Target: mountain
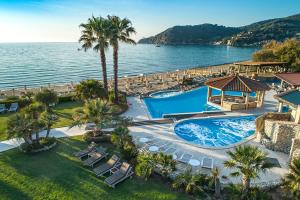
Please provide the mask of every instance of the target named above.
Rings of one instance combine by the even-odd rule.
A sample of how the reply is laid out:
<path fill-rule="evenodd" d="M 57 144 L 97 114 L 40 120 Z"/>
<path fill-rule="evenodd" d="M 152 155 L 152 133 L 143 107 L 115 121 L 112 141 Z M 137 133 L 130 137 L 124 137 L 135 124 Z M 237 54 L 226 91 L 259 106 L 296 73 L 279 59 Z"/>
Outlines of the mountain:
<path fill-rule="evenodd" d="M 148 38 L 144 38 L 139 41 L 139 43 L 148 44 L 217 44 L 223 44 L 235 46 L 260 46 L 269 41 L 273 39 L 281 41 L 287 38 L 295 37 L 296 35 L 300 33 L 300 14 L 296 15 L 290 16 L 289 17 L 273 19 L 257 22 L 246 26 L 238 27 L 227 27 L 218 25 L 208 24 L 181 26 L 175 26 L 164 31 L 154 36 Z"/>

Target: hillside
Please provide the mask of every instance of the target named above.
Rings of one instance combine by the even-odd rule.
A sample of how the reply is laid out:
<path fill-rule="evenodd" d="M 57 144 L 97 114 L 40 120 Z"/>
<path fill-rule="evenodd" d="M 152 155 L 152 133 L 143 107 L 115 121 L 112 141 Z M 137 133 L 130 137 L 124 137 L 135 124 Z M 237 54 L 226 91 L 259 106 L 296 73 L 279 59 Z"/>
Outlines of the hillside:
<path fill-rule="evenodd" d="M 164 31 L 154 36 L 147 38 L 141 39 L 138 43 L 151 44 L 222 44 L 226 44 L 234 46 L 260 46 L 266 42 L 273 39 L 281 41 L 287 38 L 295 37 L 297 33 L 300 33 L 300 14 L 296 15 L 290 16 L 289 17 L 273 19 L 257 22 L 246 26 L 238 27 L 228 27 L 217 25 L 209 24 L 205 24 L 190 26 L 175 26 Z"/>

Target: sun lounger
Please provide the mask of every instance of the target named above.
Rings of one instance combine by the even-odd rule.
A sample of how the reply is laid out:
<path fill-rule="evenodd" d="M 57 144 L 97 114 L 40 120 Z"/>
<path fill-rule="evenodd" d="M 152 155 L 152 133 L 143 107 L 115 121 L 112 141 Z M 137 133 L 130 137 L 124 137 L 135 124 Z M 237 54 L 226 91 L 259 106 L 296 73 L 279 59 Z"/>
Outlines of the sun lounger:
<path fill-rule="evenodd" d="M 213 159 L 211 158 L 204 157 L 202 161 L 201 167 L 203 168 L 212 169 L 213 169 Z"/>
<path fill-rule="evenodd" d="M 119 170 L 118 170 L 110 176 L 103 181 L 109 186 L 114 188 L 116 184 L 117 184 L 121 182 L 129 177 L 132 177 L 133 173 L 132 168 L 130 165 L 130 164 L 123 162 Z"/>
<path fill-rule="evenodd" d="M 19 107 L 18 103 L 12 103 L 8 111 L 11 112 L 16 112 L 17 111 Z"/>
<path fill-rule="evenodd" d="M 102 164 L 92 170 L 95 172 L 96 176 L 101 176 L 106 173 L 110 171 L 113 167 L 116 167 L 119 163 L 120 158 L 118 156 L 114 155 L 106 162 L 107 163 Z"/>
<path fill-rule="evenodd" d="M 5 104 L 0 104 L 0 113 L 2 113 L 6 111 L 6 109 Z"/>
<path fill-rule="evenodd" d="M 189 154 L 185 154 L 179 159 L 177 160 L 184 163 L 188 163 L 192 157 L 193 156 Z"/>
<path fill-rule="evenodd" d="M 169 155 L 174 154 L 174 153 L 176 150 L 176 148 L 172 147 L 168 149 L 164 152 Z"/>
<path fill-rule="evenodd" d="M 87 156 L 87 155 L 93 151 L 94 151 L 96 150 L 94 145 L 91 145 L 89 146 L 85 149 L 81 150 L 77 152 L 75 152 L 74 151 L 73 156 L 80 158 Z"/>
<path fill-rule="evenodd" d="M 178 160 L 182 157 L 183 153 L 182 151 L 179 151 L 173 154 L 173 159 Z"/>
<path fill-rule="evenodd" d="M 92 167 L 98 162 L 103 159 L 107 157 L 108 154 L 106 153 L 95 152 L 97 151 L 93 152 L 92 152 L 88 154 L 89 157 L 85 160 L 83 161 L 83 165 Z"/>

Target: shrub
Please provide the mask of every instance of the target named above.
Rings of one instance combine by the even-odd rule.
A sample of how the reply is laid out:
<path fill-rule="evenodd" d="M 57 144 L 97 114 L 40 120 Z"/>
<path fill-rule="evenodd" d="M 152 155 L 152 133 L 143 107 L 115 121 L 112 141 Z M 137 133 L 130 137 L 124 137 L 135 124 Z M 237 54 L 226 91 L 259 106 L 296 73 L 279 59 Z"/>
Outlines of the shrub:
<path fill-rule="evenodd" d="M 61 103 L 73 101 L 77 100 L 75 98 L 75 94 L 66 94 L 68 95 L 59 96 L 58 98 L 58 102 Z"/>
<path fill-rule="evenodd" d="M 40 139 L 40 145 L 45 146 L 49 146 L 55 143 L 56 142 L 56 138 L 52 137 L 49 137 L 47 138 L 44 137 Z"/>
<path fill-rule="evenodd" d="M 119 92 L 119 102 L 122 104 L 127 104 L 126 94 L 121 92 Z M 114 103 L 115 98 L 113 89 L 112 91 L 109 91 L 108 94 L 108 99 L 110 103 Z"/>

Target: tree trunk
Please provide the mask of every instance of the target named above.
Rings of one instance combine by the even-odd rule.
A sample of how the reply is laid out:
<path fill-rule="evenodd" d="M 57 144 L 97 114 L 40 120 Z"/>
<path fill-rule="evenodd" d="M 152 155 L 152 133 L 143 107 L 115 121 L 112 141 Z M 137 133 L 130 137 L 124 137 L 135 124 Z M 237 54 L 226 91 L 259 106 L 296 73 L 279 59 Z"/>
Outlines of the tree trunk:
<path fill-rule="evenodd" d="M 215 181 L 215 197 L 218 198 L 220 197 L 221 191 L 220 179 L 218 178 L 216 178 Z"/>
<path fill-rule="evenodd" d="M 100 57 L 102 68 L 103 79 L 103 83 L 104 89 L 106 93 L 107 96 L 108 92 L 108 88 L 107 73 L 106 60 L 105 51 L 102 47 L 100 50 Z"/>
<path fill-rule="evenodd" d="M 119 103 L 118 92 L 118 45 L 115 45 L 113 48 L 113 60 L 114 64 L 113 68 L 114 74 L 114 94 L 115 98 L 114 100 L 117 105 Z"/>
<path fill-rule="evenodd" d="M 47 129 L 46 138 L 48 138 L 50 133 L 51 127 L 52 126 L 47 126 Z"/>
<path fill-rule="evenodd" d="M 243 175 L 242 179 L 243 189 L 243 194 L 245 194 L 249 191 L 250 185 L 250 181 L 249 177 Z"/>
<path fill-rule="evenodd" d="M 39 132 L 36 132 L 35 135 L 35 139 L 38 144 L 39 142 Z"/>
<path fill-rule="evenodd" d="M 29 138 L 25 136 L 23 138 L 25 142 L 25 143 L 30 144 L 32 144 L 32 140 Z"/>

